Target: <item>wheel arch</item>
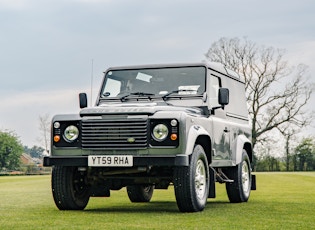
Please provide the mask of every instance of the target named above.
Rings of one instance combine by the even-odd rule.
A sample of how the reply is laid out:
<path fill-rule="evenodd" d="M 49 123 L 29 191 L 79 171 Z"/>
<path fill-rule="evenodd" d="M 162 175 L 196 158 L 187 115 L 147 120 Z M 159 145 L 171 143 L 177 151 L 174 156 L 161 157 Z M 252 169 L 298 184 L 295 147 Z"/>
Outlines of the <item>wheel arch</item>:
<path fill-rule="evenodd" d="M 235 150 L 235 163 L 236 165 L 242 162 L 242 157 L 243 149 L 245 149 L 247 153 L 251 163 L 253 159 L 253 155 L 252 146 L 250 140 L 244 135 L 239 135 L 236 140 L 235 145 L 234 152 Z"/>
<path fill-rule="evenodd" d="M 195 143 L 201 145 L 203 148 L 207 157 L 208 163 L 209 164 L 211 164 L 212 160 L 211 147 L 211 140 L 209 136 L 207 135 L 199 135 L 201 136 L 197 136 L 199 137 L 197 138 Z"/>
<path fill-rule="evenodd" d="M 250 142 L 246 142 L 245 144 L 244 142 L 244 145 L 243 149 L 245 149 L 248 155 L 249 159 L 252 164 L 253 160 L 253 155 L 252 144 Z"/>
<path fill-rule="evenodd" d="M 194 147 L 196 144 L 200 144 L 203 148 L 206 154 L 209 165 L 212 161 L 211 148 L 211 139 L 209 134 L 203 127 L 197 126 L 192 126 L 189 131 L 187 138 L 187 143 L 185 153 L 187 155 L 191 155 L 191 154 L 193 151 Z"/>

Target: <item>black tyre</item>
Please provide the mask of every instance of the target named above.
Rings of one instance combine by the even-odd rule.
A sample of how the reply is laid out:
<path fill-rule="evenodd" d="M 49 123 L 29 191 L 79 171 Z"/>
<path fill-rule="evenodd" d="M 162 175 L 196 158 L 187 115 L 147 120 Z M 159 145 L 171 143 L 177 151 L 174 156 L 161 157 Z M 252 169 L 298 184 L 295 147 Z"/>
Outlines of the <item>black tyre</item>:
<path fill-rule="evenodd" d="M 127 186 L 127 193 L 129 198 L 131 202 L 150 202 L 151 199 L 153 194 L 154 189 L 154 185 L 133 185 L 131 186 Z"/>
<path fill-rule="evenodd" d="M 181 212 L 194 212 L 201 211 L 205 208 L 209 191 L 209 170 L 207 158 L 204 151 L 203 147 L 200 145 L 195 145 L 191 158 L 190 165 L 186 167 L 176 167 L 174 171 L 174 187 L 177 205 Z"/>
<path fill-rule="evenodd" d="M 90 196 L 90 188 L 87 183 L 87 179 L 86 172 L 78 171 L 77 167 L 54 166 L 52 170 L 52 191 L 54 200 L 57 207 L 61 210 L 83 210 L 86 206 L 89 200 Z"/>
<path fill-rule="evenodd" d="M 226 169 L 226 174 L 230 179 L 234 181 L 235 182 L 230 183 L 226 183 L 226 189 L 228 197 L 231 203 L 234 203 L 247 202 L 249 198 L 251 189 L 251 170 L 250 161 L 248 156 L 246 150 L 243 149 L 242 156 L 242 160 L 240 164 L 234 167 Z"/>

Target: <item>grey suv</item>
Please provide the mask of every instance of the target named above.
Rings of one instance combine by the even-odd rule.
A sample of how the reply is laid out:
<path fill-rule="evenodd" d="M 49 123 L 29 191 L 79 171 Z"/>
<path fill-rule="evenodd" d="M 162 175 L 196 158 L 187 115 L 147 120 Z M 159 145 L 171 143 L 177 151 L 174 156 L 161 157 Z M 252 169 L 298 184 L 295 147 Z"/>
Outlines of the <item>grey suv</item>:
<path fill-rule="evenodd" d="M 56 206 L 61 210 L 80 210 L 85 208 L 90 197 L 110 197 L 110 190 L 117 190 L 126 187 L 130 202 L 149 202 L 155 189 L 167 189 L 170 185 L 174 186 L 177 205 L 180 211 L 185 212 L 203 211 L 209 198 L 215 198 L 215 182 L 226 183 L 226 189 L 230 202 L 245 202 L 249 199 L 250 191 L 256 188 L 255 175 L 252 175 L 251 168 L 253 153 L 251 142 L 251 133 L 245 96 L 244 83 L 237 74 L 227 69 L 219 63 L 194 63 L 192 64 L 154 65 L 109 68 L 106 72 L 95 106 L 87 107 L 87 95 L 82 92 L 79 96 L 81 110 L 79 114 L 54 116 L 52 123 L 52 133 L 51 156 L 44 158 L 44 166 L 52 166 L 52 192 Z"/>

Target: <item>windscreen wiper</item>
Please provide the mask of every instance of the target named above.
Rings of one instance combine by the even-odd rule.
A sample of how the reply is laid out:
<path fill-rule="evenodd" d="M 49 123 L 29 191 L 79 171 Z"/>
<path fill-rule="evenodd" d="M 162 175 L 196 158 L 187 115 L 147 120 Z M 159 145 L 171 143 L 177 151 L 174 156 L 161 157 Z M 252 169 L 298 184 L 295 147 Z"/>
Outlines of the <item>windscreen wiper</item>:
<path fill-rule="evenodd" d="M 175 90 L 168 93 L 162 96 L 162 99 L 165 101 L 170 95 L 181 92 L 196 92 L 196 90 L 186 89 L 178 89 L 180 90 Z"/>
<path fill-rule="evenodd" d="M 149 96 L 154 96 L 155 94 L 143 92 L 136 92 L 134 93 L 130 93 L 126 94 L 119 98 L 122 102 L 126 100 L 125 99 L 129 97 L 130 96 L 148 96 L 148 97 L 151 101 L 151 97 Z"/>

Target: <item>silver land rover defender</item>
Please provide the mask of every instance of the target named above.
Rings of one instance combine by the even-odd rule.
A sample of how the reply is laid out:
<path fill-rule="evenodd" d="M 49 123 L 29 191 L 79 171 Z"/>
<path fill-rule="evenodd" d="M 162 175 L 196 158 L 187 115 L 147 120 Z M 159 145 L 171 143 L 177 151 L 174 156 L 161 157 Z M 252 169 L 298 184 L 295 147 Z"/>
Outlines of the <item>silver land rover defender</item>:
<path fill-rule="evenodd" d="M 251 169 L 253 154 L 244 83 L 237 74 L 218 63 L 192 63 L 194 64 L 153 65 L 110 68 L 106 71 L 95 106 L 87 107 L 87 95 L 82 92 L 79 96 L 81 110 L 79 114 L 54 116 L 52 123 L 52 133 L 51 156 L 44 158 L 44 166 L 52 166 L 52 193 L 56 206 L 61 210 L 83 210 L 91 197 L 110 197 L 110 190 L 117 190 L 126 187 L 130 202 L 149 202 L 155 189 L 166 189 L 173 184 L 178 208 L 183 212 L 192 212 L 201 211 L 205 208 L 208 198 L 215 198 L 215 182 L 225 183 L 229 202 L 246 202 L 249 198 L 251 190 L 256 189 L 256 181 Z"/>

